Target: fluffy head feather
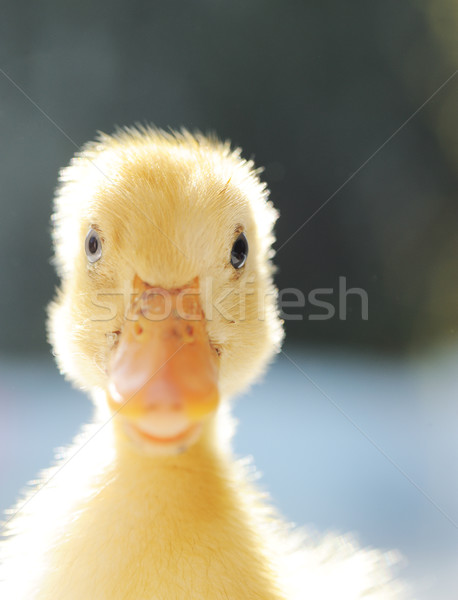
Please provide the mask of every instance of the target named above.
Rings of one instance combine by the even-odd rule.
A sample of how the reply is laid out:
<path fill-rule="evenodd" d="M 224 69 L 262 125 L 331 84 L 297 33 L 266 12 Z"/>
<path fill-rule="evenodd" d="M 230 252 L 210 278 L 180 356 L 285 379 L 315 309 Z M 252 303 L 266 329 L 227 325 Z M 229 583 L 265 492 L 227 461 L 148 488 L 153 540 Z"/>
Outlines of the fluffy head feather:
<path fill-rule="evenodd" d="M 55 261 L 63 284 L 50 310 L 49 332 L 60 367 L 74 382 L 83 387 L 104 387 L 112 333 L 121 329 L 132 292 L 135 273 L 147 283 L 167 289 L 179 287 L 198 277 L 210 341 L 220 350 L 220 390 L 223 395 L 231 395 L 242 390 L 258 376 L 281 343 L 282 329 L 277 314 L 271 262 L 272 228 L 277 215 L 268 198 L 268 192 L 252 162 L 241 159 L 240 150 L 231 150 L 230 145 L 201 135 L 170 134 L 147 128 L 122 130 L 113 136 L 101 134 L 96 142 L 88 143 L 61 174 L 53 218 L 56 253 Z M 240 272 L 230 265 L 231 248 L 240 230 L 245 230 L 250 249 L 246 265 Z M 85 237 L 91 226 L 99 231 L 103 244 L 103 257 L 98 263 L 88 264 L 84 248 Z"/>

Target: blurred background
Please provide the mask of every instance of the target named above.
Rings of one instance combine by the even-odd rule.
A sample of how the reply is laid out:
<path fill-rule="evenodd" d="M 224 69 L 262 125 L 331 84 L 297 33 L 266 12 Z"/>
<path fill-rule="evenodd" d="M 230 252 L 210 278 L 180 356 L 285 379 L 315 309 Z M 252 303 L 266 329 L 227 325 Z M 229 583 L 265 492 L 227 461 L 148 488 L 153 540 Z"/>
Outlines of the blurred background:
<path fill-rule="evenodd" d="M 458 361 L 458 76 L 458 9 L 454 0 L 356 1 L 189 1 L 149 2 L 137 0 L 66 3 L 50 0 L 39 3 L 3 2 L 0 29 L 0 402 L 0 510 L 11 506 L 24 484 L 52 461 L 54 446 L 68 443 L 91 413 L 88 399 L 65 384 L 53 365 L 45 333 L 45 308 L 58 284 L 50 262 L 50 212 L 59 169 L 68 163 L 78 146 L 103 131 L 138 122 L 164 127 L 197 129 L 230 139 L 261 167 L 281 217 L 277 226 L 278 287 L 301 289 L 306 300 L 299 320 L 287 320 L 286 357 L 281 355 L 266 379 L 235 406 L 241 425 L 234 444 L 239 454 L 251 453 L 264 474 L 263 484 L 287 518 L 318 531 L 352 531 L 364 545 L 400 549 L 406 558 L 402 574 L 413 581 L 418 599 L 455 598 L 458 560 L 458 488 L 455 474 L 458 455 L 457 365 Z M 313 289 L 328 288 L 327 301 L 339 307 L 339 277 L 368 293 L 368 319 L 362 318 L 360 297 L 348 296 L 346 318 L 315 319 L 308 298 Z"/>

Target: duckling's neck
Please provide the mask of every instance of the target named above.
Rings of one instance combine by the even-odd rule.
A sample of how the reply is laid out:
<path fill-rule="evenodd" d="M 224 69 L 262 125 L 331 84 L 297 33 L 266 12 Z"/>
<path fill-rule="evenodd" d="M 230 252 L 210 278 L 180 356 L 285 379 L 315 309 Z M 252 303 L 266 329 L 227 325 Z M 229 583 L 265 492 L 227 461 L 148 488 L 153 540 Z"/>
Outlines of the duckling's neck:
<path fill-rule="evenodd" d="M 254 597 L 269 600 L 279 600 L 267 564 L 267 558 L 261 551 L 256 523 L 254 494 L 227 453 L 216 445 L 216 423 L 209 422 L 200 440 L 185 453 L 175 456 L 154 458 L 139 454 L 123 436 L 115 431 L 115 457 L 107 470 L 94 476 L 93 488 L 98 490 L 79 507 L 79 517 L 61 545 L 61 556 L 65 556 L 66 568 L 60 570 L 51 588 L 60 590 L 61 596 L 69 599 L 117 597 L 130 599 L 197 598 L 217 600 L 221 598 L 236 600 Z M 110 590 L 117 590 L 113 597 Z"/>

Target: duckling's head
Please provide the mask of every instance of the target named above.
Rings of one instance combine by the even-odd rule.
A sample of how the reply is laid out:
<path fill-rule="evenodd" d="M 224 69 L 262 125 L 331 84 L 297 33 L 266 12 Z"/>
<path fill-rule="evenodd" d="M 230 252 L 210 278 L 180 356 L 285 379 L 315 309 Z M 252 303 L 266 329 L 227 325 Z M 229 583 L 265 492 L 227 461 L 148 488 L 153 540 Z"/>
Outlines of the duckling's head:
<path fill-rule="evenodd" d="M 61 370 L 80 387 L 104 391 L 109 406 L 128 437 L 146 452 L 172 453 L 187 447 L 198 438 L 204 423 L 216 409 L 220 398 L 240 392 L 258 376 L 281 343 L 282 329 L 276 308 L 276 296 L 272 281 L 271 246 L 276 215 L 252 162 L 241 159 L 240 152 L 214 139 L 187 134 L 168 134 L 150 129 L 128 129 L 87 144 L 62 172 L 53 215 L 55 261 L 62 284 L 50 308 L 49 335 Z"/>

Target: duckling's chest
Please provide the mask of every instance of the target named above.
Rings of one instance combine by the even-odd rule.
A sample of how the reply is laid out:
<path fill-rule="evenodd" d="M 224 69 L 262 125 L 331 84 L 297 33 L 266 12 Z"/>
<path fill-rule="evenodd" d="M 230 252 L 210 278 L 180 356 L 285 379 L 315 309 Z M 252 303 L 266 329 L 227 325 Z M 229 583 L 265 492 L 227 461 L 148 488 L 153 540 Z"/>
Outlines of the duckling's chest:
<path fill-rule="evenodd" d="M 95 599 L 151 600 L 186 599 L 238 599 L 256 598 L 268 600 L 279 600 L 280 596 L 274 592 L 274 577 L 269 571 L 255 532 L 251 526 L 249 516 L 240 509 L 242 498 L 237 498 L 237 492 L 218 477 L 212 482 L 207 480 L 208 474 L 201 479 L 164 477 L 160 480 L 128 480 L 123 477 L 111 478 L 97 495 L 80 505 L 75 512 L 78 516 L 60 537 L 49 554 L 46 576 L 39 586 L 42 590 L 38 599 L 64 598 L 68 600 Z"/>

